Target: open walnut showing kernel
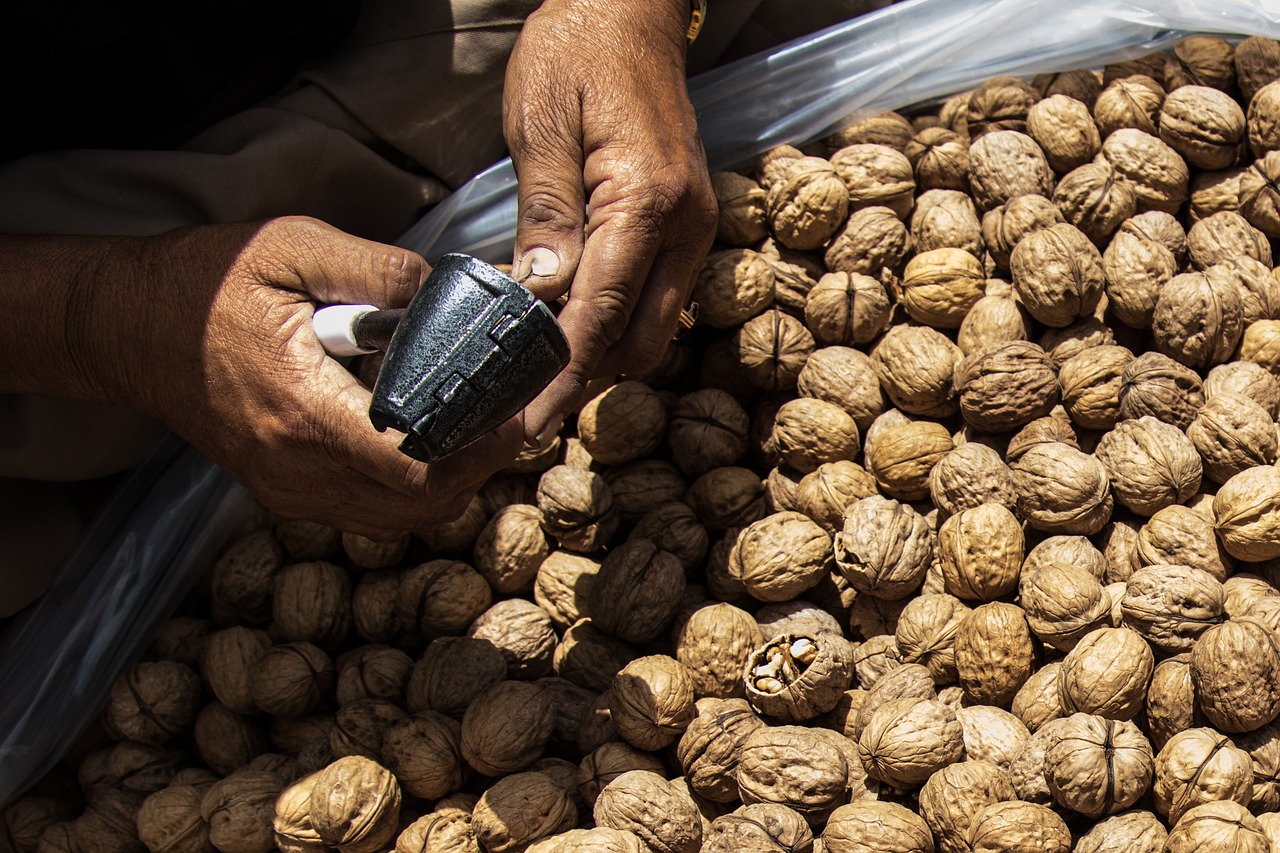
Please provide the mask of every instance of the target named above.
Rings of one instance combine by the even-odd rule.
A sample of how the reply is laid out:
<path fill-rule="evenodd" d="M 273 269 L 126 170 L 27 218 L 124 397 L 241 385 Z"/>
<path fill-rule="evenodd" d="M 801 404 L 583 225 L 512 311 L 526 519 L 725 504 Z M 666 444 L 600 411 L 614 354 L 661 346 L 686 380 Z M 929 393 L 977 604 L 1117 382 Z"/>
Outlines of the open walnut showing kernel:
<path fill-rule="evenodd" d="M 754 708 L 767 716 L 790 722 L 810 720 L 832 709 L 850 685 L 853 677 L 852 646 L 843 637 L 827 632 L 813 634 L 788 633 L 775 637 L 754 652 L 746 665 L 744 676 L 747 698 Z"/>

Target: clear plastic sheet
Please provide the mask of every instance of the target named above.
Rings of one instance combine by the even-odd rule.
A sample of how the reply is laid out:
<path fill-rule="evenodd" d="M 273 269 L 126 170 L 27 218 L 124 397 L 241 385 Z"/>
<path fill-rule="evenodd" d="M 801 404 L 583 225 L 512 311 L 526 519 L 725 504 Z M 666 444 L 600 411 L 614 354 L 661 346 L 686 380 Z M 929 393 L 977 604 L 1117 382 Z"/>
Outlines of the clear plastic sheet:
<path fill-rule="evenodd" d="M 934 100 L 998 74 L 1024 76 L 1046 71 L 1098 66 L 1158 49 L 1192 33 L 1280 36 L 1280 0 L 1073 0 L 911 0 L 699 76 L 689 85 L 710 164 L 717 169 L 733 167 L 778 144 L 810 139 L 860 116 Z M 0 804 L 12 800 L 50 768 L 98 710 L 116 674 L 133 661 L 221 546 L 248 504 L 247 494 L 194 450 L 173 441 L 133 476 L 68 564 L 54 589 L 37 605 L 0 662 Z M 515 227 L 516 183 L 509 160 L 485 170 L 406 232 L 399 243 L 431 258 L 459 250 L 497 263 L 510 260 Z"/>
<path fill-rule="evenodd" d="M 1157 50 L 1193 33 L 1280 36 L 1280 2 L 1268 0 L 908 0 L 764 53 L 709 71 L 691 81 L 690 91 L 711 168 L 735 168 L 776 145 L 810 139 L 859 117 L 932 100 L 972 87 L 992 75 L 1026 76 L 1044 72 L 1102 65 Z M 408 231 L 401 242 L 432 259 L 448 251 L 465 252 L 495 263 L 510 262 L 516 222 L 516 181 L 509 159 L 481 173 Z"/>

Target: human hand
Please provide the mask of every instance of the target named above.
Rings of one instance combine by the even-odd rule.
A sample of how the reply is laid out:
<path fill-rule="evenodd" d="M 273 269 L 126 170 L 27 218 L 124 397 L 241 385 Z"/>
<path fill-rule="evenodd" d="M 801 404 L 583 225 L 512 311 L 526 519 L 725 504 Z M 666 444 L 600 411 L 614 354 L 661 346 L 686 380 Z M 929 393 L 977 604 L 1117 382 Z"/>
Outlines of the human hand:
<path fill-rule="evenodd" d="M 546 302 L 569 293 L 559 318 L 571 347 L 571 363 L 524 412 L 526 440 L 545 445 L 594 376 L 651 369 L 661 359 L 714 236 L 717 210 L 685 80 L 684 52 L 691 5 L 685 0 L 547 0 L 526 22 L 509 63 L 504 94 L 504 129 L 519 181 L 519 208 L 513 275 Z"/>
<path fill-rule="evenodd" d="M 184 229 L 157 237 L 118 242 L 104 259 L 102 279 L 125 284 L 125 312 L 110 307 L 111 293 L 96 293 L 87 309 L 107 318 L 115 345 L 98 347 L 88 356 L 106 367 L 102 395 L 134 405 L 161 420 L 217 462 L 273 510 L 289 517 L 304 517 L 373 538 L 388 538 L 408 530 L 423 529 L 458 516 L 482 481 L 516 457 L 524 438 L 517 419 L 453 456 L 427 466 L 398 452 L 399 435 L 377 433 L 367 419 L 371 393 L 322 349 L 310 325 L 315 303 L 367 303 L 382 307 L 406 307 L 430 269 L 415 253 L 352 237 L 313 219 L 287 218 L 260 223 Z"/>

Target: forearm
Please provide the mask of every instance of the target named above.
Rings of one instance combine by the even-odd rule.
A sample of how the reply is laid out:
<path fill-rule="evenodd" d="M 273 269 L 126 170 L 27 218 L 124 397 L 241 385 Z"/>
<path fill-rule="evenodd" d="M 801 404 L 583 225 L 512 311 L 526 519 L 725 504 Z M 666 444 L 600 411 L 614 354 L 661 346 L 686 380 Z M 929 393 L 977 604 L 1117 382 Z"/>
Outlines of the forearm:
<path fill-rule="evenodd" d="M 116 320 L 115 312 L 102 294 L 113 286 L 124 287 L 127 283 L 108 280 L 118 275 L 113 258 L 128 239 L 105 237 L 20 236 L 0 235 L 0 318 L 0 393 L 39 393 L 105 403 L 124 403 L 115 362 L 101 345 L 101 332 Z"/>

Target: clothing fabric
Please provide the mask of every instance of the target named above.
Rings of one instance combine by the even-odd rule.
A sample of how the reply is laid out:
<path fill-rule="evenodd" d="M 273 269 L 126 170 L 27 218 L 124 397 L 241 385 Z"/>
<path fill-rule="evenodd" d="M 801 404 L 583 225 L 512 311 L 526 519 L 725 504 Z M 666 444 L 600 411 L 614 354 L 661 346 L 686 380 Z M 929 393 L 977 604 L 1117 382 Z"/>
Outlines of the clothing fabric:
<path fill-rule="evenodd" d="M 195 95 L 213 96 L 213 105 L 189 114 L 179 110 L 166 118 L 199 132 L 165 150 L 133 150 L 129 145 L 181 131 L 156 126 L 95 136 L 92 126 L 62 127 L 63 138 L 104 139 L 118 148 L 43 151 L 0 163 L 0 234 L 152 235 L 183 226 L 259 219 L 292 214 L 313 216 L 361 237 L 390 242 L 453 189 L 503 156 L 501 96 L 506 63 L 525 18 L 541 0 L 364 0 L 353 23 L 341 17 L 351 4 L 329 0 L 306 12 L 311 0 L 238 0 L 230 6 L 243 18 L 265 8 L 267 32 L 279 36 L 290 9 L 310 23 L 304 28 L 326 46 L 340 30 L 346 37 L 321 58 L 295 43 L 286 58 L 305 65 L 283 88 L 254 105 L 210 121 L 221 105 L 260 84 L 283 65 L 265 63 L 251 38 L 238 40 L 239 71 L 201 76 Z M 135 411 L 35 396 L 0 395 L 0 506 L 47 506 L 51 525 L 43 529 L 24 514 L 0 513 L 0 618 L 31 600 L 40 585 L 28 578 L 48 579 L 84 523 L 70 496 L 32 481 L 76 481 L 136 466 L 162 433 L 161 427 Z M 703 31 L 688 55 L 691 73 L 880 7 L 890 0 L 711 0 Z M 26 134 L 7 153 L 41 148 L 41 134 Z M 139 16 L 162 13 L 147 0 L 121 0 Z M 79 21 L 80 36 L 94 22 Z"/>

